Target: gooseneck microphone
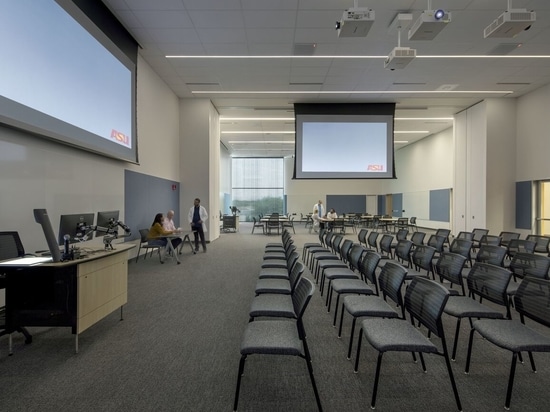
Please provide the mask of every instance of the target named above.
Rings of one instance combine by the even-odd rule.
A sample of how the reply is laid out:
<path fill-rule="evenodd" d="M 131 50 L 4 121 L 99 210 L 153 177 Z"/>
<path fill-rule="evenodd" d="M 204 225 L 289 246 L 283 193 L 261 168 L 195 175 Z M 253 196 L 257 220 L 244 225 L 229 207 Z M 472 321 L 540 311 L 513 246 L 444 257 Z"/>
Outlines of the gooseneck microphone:
<path fill-rule="evenodd" d="M 70 254 L 69 245 L 70 240 L 70 236 L 71 235 L 67 234 L 65 235 L 64 236 L 64 254 L 63 259 L 65 260 L 69 259 Z"/>

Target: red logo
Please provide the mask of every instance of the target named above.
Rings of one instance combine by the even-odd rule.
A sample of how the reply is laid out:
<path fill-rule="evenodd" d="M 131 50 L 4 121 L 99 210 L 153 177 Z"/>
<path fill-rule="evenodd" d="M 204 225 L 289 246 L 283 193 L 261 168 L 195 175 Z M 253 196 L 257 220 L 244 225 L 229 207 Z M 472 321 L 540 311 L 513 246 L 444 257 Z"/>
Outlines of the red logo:
<path fill-rule="evenodd" d="M 368 171 L 382 171 L 384 170 L 384 166 L 380 164 L 369 164 L 367 168 Z"/>
<path fill-rule="evenodd" d="M 111 136 L 111 138 L 119 143 L 123 144 L 129 147 L 130 145 L 130 137 L 122 133 L 117 131 L 114 129 L 112 129 Z"/>

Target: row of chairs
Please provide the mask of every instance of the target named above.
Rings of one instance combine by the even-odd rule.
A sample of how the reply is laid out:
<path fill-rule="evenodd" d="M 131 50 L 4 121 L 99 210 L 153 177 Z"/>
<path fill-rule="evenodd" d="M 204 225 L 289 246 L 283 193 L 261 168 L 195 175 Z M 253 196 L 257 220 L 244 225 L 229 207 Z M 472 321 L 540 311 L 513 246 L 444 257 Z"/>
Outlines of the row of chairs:
<path fill-rule="evenodd" d="M 246 360 L 250 355 L 282 355 L 299 357 L 305 360 L 319 411 L 323 411 L 313 372 L 311 357 L 308 346 L 303 321 L 303 316 L 315 289 L 315 283 L 303 276 L 304 266 L 299 257 L 289 231 L 283 229 L 281 243 L 268 243 L 266 246 L 258 280 L 255 289 L 255 296 L 252 301 L 249 313 L 249 322 L 243 334 L 240 351 L 241 355 L 238 372 L 233 411 L 237 410 L 239 400 L 240 388 Z"/>
<path fill-rule="evenodd" d="M 466 367 L 469 372 L 474 333 L 479 333 L 487 340 L 513 353 L 505 404 L 507 409 L 510 404 L 516 361 L 522 352 L 528 352 L 532 368 L 536 371 L 532 353 L 550 351 L 550 338 L 524 325 L 525 318 L 529 318 L 550 327 L 550 313 L 548 307 L 550 300 L 550 283 L 548 279 L 533 277 L 532 266 L 523 272 L 524 278 L 513 296 L 514 305 L 521 321 L 512 320 L 509 284 L 514 272 L 509 269 L 477 260 L 470 269 L 467 281 L 469 297 L 462 286 L 462 293 L 444 286 L 441 282 L 462 285 L 461 275 L 467 261 L 467 257 L 443 249 L 434 262 L 435 248 L 425 245 L 418 245 L 413 251 L 403 255 L 403 261 L 388 258 L 384 259 L 377 251 L 364 249 L 360 262 L 354 265 L 359 268 L 356 274 L 350 265 L 346 278 L 333 279 L 328 293 L 346 294 L 342 303 L 338 335 L 341 336 L 344 314 L 349 313 L 353 318 L 348 354 L 350 359 L 356 320 L 364 317 L 377 318 L 362 320 L 354 371 L 358 369 L 361 342 L 364 338 L 379 351 L 378 363 L 375 377 L 371 407 L 375 406 L 382 354 L 388 351 L 405 351 L 416 352 L 438 353 L 445 358 L 457 406 L 460 411 L 461 407 L 449 360 L 456 358 L 456 353 L 461 319 L 468 318 L 471 326 Z M 328 251 L 313 252 L 321 245 L 335 254 L 342 251 L 327 234 L 322 241 L 320 234 L 320 245 L 304 248 L 304 254 L 309 255 L 310 268 L 316 268 L 315 256 L 324 256 Z M 448 354 L 442 322 L 442 314 L 457 318 L 457 322 L 452 355 Z M 429 332 L 441 338 L 440 350 L 414 327 L 404 327 L 405 309 L 409 314 L 412 323 L 426 326 Z M 384 301 L 389 297 L 402 311 L 401 315 Z M 319 282 L 331 271 L 326 268 L 316 273 Z M 502 311 L 486 305 L 482 301 L 488 301 L 503 307 Z M 482 245 L 478 255 L 483 256 L 492 245 Z M 429 269 L 425 271 L 417 264 L 421 261 L 425 261 Z M 402 286 L 409 281 L 404 299 L 401 294 Z M 397 250 L 403 244 L 411 241 L 399 240 Z M 360 284 L 364 274 L 368 274 L 364 285 Z M 348 260 L 352 259 L 349 251 L 353 249 L 353 244 L 348 250 Z M 339 268 L 340 273 L 345 276 L 346 269 Z M 520 260 L 516 254 L 513 267 Z M 330 301 L 327 295 L 327 307 L 330 312 Z M 534 255 L 536 259 L 547 257 Z M 367 268 L 378 267 L 378 271 Z M 430 273 L 434 279 L 427 279 Z M 423 370 L 425 365 L 421 356 Z M 333 326 L 336 321 L 336 309 Z"/>

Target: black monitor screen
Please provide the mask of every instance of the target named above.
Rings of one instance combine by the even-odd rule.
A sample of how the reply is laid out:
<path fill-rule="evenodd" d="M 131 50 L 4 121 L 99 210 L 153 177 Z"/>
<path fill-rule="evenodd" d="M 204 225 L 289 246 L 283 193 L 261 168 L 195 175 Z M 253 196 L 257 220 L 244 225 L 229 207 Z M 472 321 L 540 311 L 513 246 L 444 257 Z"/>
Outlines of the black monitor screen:
<path fill-rule="evenodd" d="M 75 243 L 80 241 L 93 239 L 93 231 L 85 227 L 93 225 L 94 217 L 94 213 L 87 213 L 83 214 L 61 215 L 58 238 L 58 244 L 63 246 L 65 235 L 69 235 L 69 243 Z"/>
<path fill-rule="evenodd" d="M 107 232 L 101 229 L 107 229 L 112 227 L 112 223 L 118 222 L 119 218 L 119 211 L 117 210 L 115 211 L 106 211 L 98 212 L 97 215 L 96 225 L 97 227 L 96 232 L 98 236 Z"/>

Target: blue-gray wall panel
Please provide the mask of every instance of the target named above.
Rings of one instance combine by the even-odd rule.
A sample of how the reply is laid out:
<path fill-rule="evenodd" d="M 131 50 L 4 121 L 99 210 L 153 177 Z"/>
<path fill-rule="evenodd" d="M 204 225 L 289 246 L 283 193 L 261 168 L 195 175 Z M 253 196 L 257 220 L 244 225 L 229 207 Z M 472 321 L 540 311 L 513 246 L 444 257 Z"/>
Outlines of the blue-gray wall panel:
<path fill-rule="evenodd" d="M 516 228 L 521 229 L 532 229 L 532 181 L 524 181 L 522 182 L 516 182 Z"/>
<path fill-rule="evenodd" d="M 396 194 L 392 194 L 392 216 L 395 217 L 402 217 L 403 203 L 403 195 L 402 193 L 398 193 Z"/>
<path fill-rule="evenodd" d="M 430 190 L 429 209 L 429 219 L 433 221 L 450 222 L 450 189 L 441 189 L 439 190 Z"/>
<path fill-rule="evenodd" d="M 326 195 L 326 204 L 327 212 L 331 208 L 335 209 L 338 215 L 341 215 L 347 213 L 366 213 L 366 195 Z"/>

